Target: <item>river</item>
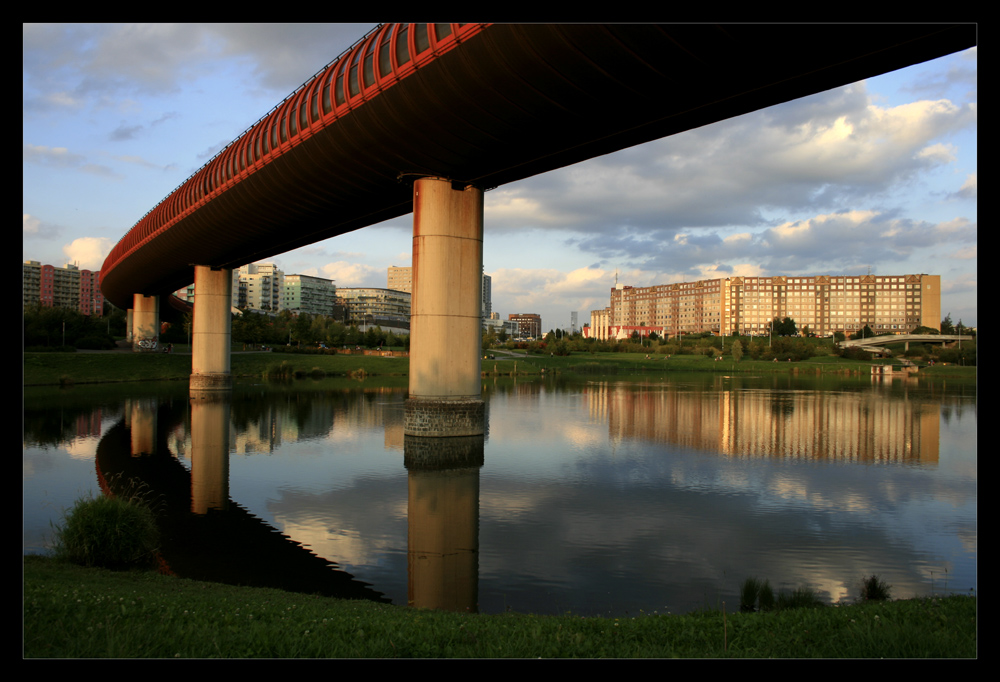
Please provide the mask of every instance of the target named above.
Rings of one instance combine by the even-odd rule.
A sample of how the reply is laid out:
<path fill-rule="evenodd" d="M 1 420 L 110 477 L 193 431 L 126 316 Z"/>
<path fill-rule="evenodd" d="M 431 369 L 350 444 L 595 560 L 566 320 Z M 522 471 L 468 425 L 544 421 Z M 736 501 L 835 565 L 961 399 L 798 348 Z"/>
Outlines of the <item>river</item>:
<path fill-rule="evenodd" d="M 300 380 L 290 383 L 237 382 L 230 401 L 192 405 L 183 382 L 24 389 L 23 551 L 44 554 L 61 512 L 80 496 L 100 494 L 131 479 L 147 483 L 160 515 L 165 569 L 181 576 L 469 611 L 624 616 L 738 606 L 738 586 L 748 576 L 766 577 L 777 590 L 808 587 L 829 603 L 854 599 L 861 578 L 877 573 L 898 597 L 977 590 L 977 404 L 975 383 L 940 380 L 678 374 L 652 380 L 593 377 L 484 380 L 487 420 L 486 438 L 429 442 L 402 435 L 405 378 Z"/>

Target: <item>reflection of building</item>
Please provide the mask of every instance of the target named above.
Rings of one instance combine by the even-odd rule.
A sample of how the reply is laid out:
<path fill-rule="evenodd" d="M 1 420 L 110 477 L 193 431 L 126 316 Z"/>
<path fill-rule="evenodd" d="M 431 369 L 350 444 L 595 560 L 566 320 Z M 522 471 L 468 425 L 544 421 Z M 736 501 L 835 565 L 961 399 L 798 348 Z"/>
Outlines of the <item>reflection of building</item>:
<path fill-rule="evenodd" d="M 517 336 L 523 338 L 539 338 L 542 333 L 542 323 L 539 314 L 524 313 L 519 314 L 509 314 L 509 320 L 517 323 L 518 327 L 518 331 Z"/>
<path fill-rule="evenodd" d="M 348 325 L 363 326 L 379 326 L 383 328 L 409 329 L 411 294 L 407 292 L 378 288 L 346 288 L 342 287 L 337 289 L 337 297 L 345 308 Z"/>
<path fill-rule="evenodd" d="M 938 461 L 939 450 L 940 408 L 936 405 L 917 410 L 911 401 L 890 398 L 881 390 L 851 393 L 814 391 L 690 390 L 665 389 L 653 391 L 604 384 L 591 386 L 587 396 L 592 415 L 607 415 L 610 437 L 670 443 L 677 446 L 741 457 L 779 457 L 844 461 L 934 463 Z"/>
<path fill-rule="evenodd" d="M 719 334 L 767 335 L 773 318 L 792 318 L 799 329 L 826 336 L 838 331 L 850 334 L 866 326 L 878 333 L 907 333 L 919 326 L 940 328 L 940 275 L 913 274 L 906 275 L 736 277 L 643 287 L 616 286 L 611 292 L 609 309 L 591 312 L 591 334 L 600 339 L 629 337 L 634 330 L 645 336 L 651 331 L 670 336 L 708 331 Z"/>

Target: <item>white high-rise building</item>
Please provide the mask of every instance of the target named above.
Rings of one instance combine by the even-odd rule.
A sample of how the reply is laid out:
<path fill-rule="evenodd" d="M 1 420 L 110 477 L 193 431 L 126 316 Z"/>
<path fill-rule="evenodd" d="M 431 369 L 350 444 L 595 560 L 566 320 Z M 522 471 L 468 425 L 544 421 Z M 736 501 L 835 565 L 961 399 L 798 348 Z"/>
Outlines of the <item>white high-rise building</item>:
<path fill-rule="evenodd" d="M 243 266 L 233 271 L 233 293 L 234 305 L 240 308 L 275 313 L 282 309 L 284 273 L 272 263 L 252 263 Z"/>

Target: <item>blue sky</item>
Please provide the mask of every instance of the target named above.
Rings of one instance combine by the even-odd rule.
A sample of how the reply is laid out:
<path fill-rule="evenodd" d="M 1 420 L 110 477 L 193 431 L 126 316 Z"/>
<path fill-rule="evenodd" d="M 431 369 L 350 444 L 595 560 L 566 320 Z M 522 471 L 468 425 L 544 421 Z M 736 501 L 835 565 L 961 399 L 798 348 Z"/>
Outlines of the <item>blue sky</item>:
<path fill-rule="evenodd" d="M 541 313 L 545 329 L 569 326 L 571 310 L 585 323 L 591 310 L 606 307 L 615 279 L 634 286 L 738 275 L 885 274 L 929 273 L 942 275 L 942 312 L 968 325 L 977 325 L 977 51 L 973 49 L 493 189 L 486 194 L 484 266 L 493 279 L 493 310 L 502 313 Z M 142 216 L 233 139 L 374 26 L 358 24 L 255 25 L 133 24 L 42 25 L 23 25 L 23 259 L 99 269 L 110 249 Z M 286 272 L 330 277 L 340 286 L 386 286 L 386 267 L 410 264 L 412 218 L 408 216 L 270 258 Z"/>

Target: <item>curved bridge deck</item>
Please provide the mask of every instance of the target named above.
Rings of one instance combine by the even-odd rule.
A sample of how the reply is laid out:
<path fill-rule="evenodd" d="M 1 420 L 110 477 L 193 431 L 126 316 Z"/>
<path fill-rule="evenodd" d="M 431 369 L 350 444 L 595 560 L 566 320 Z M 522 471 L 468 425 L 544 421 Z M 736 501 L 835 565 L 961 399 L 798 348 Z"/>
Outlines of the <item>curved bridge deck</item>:
<path fill-rule="evenodd" d="M 975 25 L 564 25 L 390 24 L 376 28 L 282 102 L 141 219 L 115 247 L 102 267 L 101 290 L 114 305 L 128 309 L 134 294 L 153 296 L 173 291 L 194 281 L 193 265 L 232 268 L 411 212 L 412 190 L 401 178 L 433 175 L 485 189 L 948 54 L 977 44 Z"/>

